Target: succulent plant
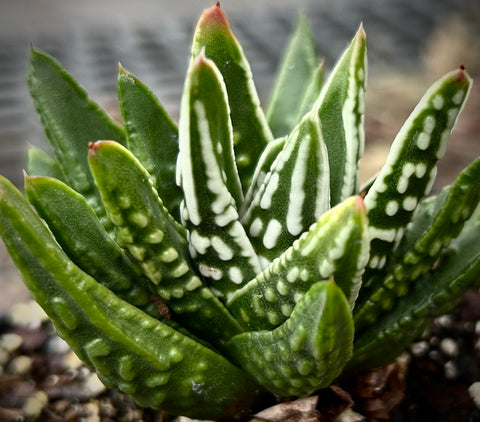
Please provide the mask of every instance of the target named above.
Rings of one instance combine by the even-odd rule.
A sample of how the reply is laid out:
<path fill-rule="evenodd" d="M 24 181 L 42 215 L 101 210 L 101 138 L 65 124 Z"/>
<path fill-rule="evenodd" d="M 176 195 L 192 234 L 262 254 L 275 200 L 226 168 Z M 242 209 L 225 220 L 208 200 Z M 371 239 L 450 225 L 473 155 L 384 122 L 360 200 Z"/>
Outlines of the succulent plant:
<path fill-rule="evenodd" d="M 35 148 L 30 149 L 24 196 L 5 178 L 0 179 L 0 233 L 35 300 L 46 310 L 59 334 L 107 386 L 129 393 L 141 406 L 163 409 L 172 414 L 211 419 L 233 418 L 252 411 L 262 395 L 305 396 L 329 385 L 342 374 L 354 374 L 391 362 L 420 334 L 432 318 L 448 310 L 480 272 L 480 224 L 475 210 L 480 199 L 480 162 L 478 158 L 437 195 L 427 197 L 435 179 L 437 160 L 443 156 L 450 132 L 467 96 L 471 82 L 463 67 L 446 75 L 429 89 L 397 135 L 384 167 L 371 183 L 360 189 L 358 164 L 364 149 L 364 96 L 367 72 L 365 31 L 361 27 L 325 81 L 306 19 L 302 17 L 287 47 L 267 113 L 262 111 L 245 55 L 218 3 L 202 14 L 193 39 L 192 56 L 185 82 L 178 128 L 147 87 L 120 66 L 118 88 L 123 127 L 114 122 L 53 58 L 32 48 L 29 72 L 30 91 L 56 158 Z"/>

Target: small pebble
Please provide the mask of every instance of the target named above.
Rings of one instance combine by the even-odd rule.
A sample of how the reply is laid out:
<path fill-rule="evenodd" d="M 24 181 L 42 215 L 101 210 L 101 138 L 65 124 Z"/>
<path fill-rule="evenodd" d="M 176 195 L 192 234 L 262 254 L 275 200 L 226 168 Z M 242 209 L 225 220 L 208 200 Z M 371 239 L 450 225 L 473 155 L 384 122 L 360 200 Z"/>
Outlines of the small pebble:
<path fill-rule="evenodd" d="M 441 327 L 448 328 L 452 326 L 454 321 L 453 322 L 453 317 L 450 315 L 444 315 L 435 319 L 435 324 Z"/>
<path fill-rule="evenodd" d="M 458 369 L 456 363 L 453 360 L 447 361 L 444 366 L 444 377 L 451 380 L 454 379 L 458 376 Z"/>
<path fill-rule="evenodd" d="M 10 353 L 6 350 L 4 348 L 0 347 L 0 366 L 2 366 L 6 364 L 9 361 L 10 357 Z"/>
<path fill-rule="evenodd" d="M 451 338 L 444 338 L 440 343 L 440 350 L 446 355 L 450 357 L 454 357 L 458 355 L 459 352 L 457 343 Z"/>
<path fill-rule="evenodd" d="M 334 421 L 335 422 L 359 422 L 365 420 L 365 417 L 349 408 L 348 408 L 341 413 L 340 413 Z"/>
<path fill-rule="evenodd" d="M 48 398 L 47 394 L 43 391 L 37 391 L 26 400 L 22 407 L 22 411 L 23 415 L 27 418 L 34 419 L 34 420 L 38 418 L 42 412 L 42 411 L 48 403 Z"/>
<path fill-rule="evenodd" d="M 117 413 L 117 410 L 110 401 L 106 400 L 103 400 L 99 403 L 101 415 L 105 417 L 114 418 Z"/>
<path fill-rule="evenodd" d="M 21 346 L 23 342 L 23 340 L 21 336 L 17 334 L 13 333 L 5 333 L 7 334 L 3 334 L 0 338 L 0 347 L 11 353 L 12 353 L 18 350 Z"/>
<path fill-rule="evenodd" d="M 440 352 L 437 350 L 433 350 L 428 353 L 429 358 L 434 361 L 438 361 L 437 362 L 442 360 L 442 356 Z"/>
<path fill-rule="evenodd" d="M 478 408 L 480 408 L 480 382 L 476 382 L 472 384 L 471 384 L 468 390 L 470 396 L 477 407 Z"/>
<path fill-rule="evenodd" d="M 439 345 L 440 341 L 438 337 L 434 336 L 432 336 L 429 341 L 432 346 L 437 347 Z"/>
<path fill-rule="evenodd" d="M 86 393 L 90 396 L 96 396 L 103 392 L 107 389 L 105 385 L 101 382 L 96 373 L 93 372 L 85 379 L 84 384 L 84 388 Z"/>
<path fill-rule="evenodd" d="M 475 334 L 480 335 L 480 321 L 477 321 L 475 324 Z"/>
<path fill-rule="evenodd" d="M 12 359 L 7 367 L 7 371 L 12 374 L 23 375 L 27 374 L 31 370 L 32 366 L 32 359 L 28 356 L 23 355 L 19 355 Z"/>
<path fill-rule="evenodd" d="M 411 346 L 411 352 L 414 356 L 419 357 L 425 356 L 426 354 L 429 350 L 429 344 L 425 341 L 421 341 L 419 342 L 413 343 Z"/>
<path fill-rule="evenodd" d="M 48 317 L 41 307 L 34 301 L 30 301 L 23 303 L 18 303 L 12 306 L 8 312 L 7 316 L 12 324 L 15 326 L 31 329 L 35 329 L 39 328 L 42 323 L 48 320 Z"/>
<path fill-rule="evenodd" d="M 70 348 L 66 341 L 61 338 L 57 336 L 52 336 L 48 341 L 46 346 L 47 348 L 48 353 L 55 354 L 63 354 L 67 353 L 70 349 Z"/>
<path fill-rule="evenodd" d="M 85 416 L 81 418 L 81 422 L 100 422 L 100 409 L 97 401 L 90 401 L 83 406 L 83 410 L 85 414 Z"/>
<path fill-rule="evenodd" d="M 63 364 L 66 368 L 75 369 L 75 370 L 80 368 L 83 364 L 83 363 L 73 351 L 69 351 L 63 358 Z"/>

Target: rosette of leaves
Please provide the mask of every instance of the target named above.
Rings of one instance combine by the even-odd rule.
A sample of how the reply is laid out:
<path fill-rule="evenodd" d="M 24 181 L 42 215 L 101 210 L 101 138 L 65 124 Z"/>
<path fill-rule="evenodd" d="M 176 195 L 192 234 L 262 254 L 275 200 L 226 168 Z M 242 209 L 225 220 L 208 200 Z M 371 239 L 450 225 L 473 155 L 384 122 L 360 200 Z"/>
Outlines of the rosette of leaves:
<path fill-rule="evenodd" d="M 302 17 L 289 43 L 282 62 L 268 111 L 262 112 L 247 59 L 218 4 L 202 14 L 193 39 L 192 56 L 185 82 L 178 127 L 148 88 L 120 66 L 118 88 L 123 126 L 115 123 L 53 58 L 32 48 L 29 71 L 30 92 L 53 151 L 53 157 L 35 148 L 30 149 L 24 196 L 5 178 L 0 179 L 0 232 L 33 297 L 46 310 L 59 334 L 108 387 L 117 388 L 131 395 L 142 406 L 163 409 L 172 414 L 211 419 L 231 419 L 251 412 L 262 395 L 305 396 L 331 384 L 340 374 L 367 370 L 394 360 L 435 316 L 449 309 L 480 271 L 480 226 L 474 213 L 480 198 L 480 160 L 475 161 L 437 195 L 426 198 L 435 178 L 437 160 L 443 156 L 450 132 L 468 94 L 471 81 L 463 67 L 446 75 L 429 89 L 397 135 L 383 170 L 365 188 L 359 188 L 358 164 L 364 149 L 364 97 L 367 74 L 366 39 L 362 26 L 325 81 L 306 19 Z"/>

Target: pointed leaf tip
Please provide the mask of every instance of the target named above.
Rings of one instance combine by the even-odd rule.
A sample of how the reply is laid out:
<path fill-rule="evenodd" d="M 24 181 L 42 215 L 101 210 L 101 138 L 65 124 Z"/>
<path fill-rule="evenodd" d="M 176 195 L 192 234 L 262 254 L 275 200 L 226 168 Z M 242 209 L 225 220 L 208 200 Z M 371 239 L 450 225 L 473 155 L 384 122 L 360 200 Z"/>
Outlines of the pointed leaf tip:
<path fill-rule="evenodd" d="M 463 80 L 469 80 L 471 79 L 466 70 L 464 65 L 462 63 L 457 70 L 457 79 L 459 82 Z"/>
<path fill-rule="evenodd" d="M 359 211 L 364 212 L 366 213 L 366 209 L 364 201 L 364 197 L 360 196 L 356 196 L 355 199 L 354 203 L 354 207 Z"/>
<path fill-rule="evenodd" d="M 360 22 L 359 29 L 358 27 L 357 34 L 358 36 L 364 38 L 366 38 L 366 33 L 363 26 L 363 22 Z"/>
<path fill-rule="evenodd" d="M 224 26 L 230 30 L 230 24 L 225 14 L 220 6 L 220 2 L 218 2 L 213 6 L 204 10 L 199 20 L 199 26 L 203 24 L 215 23 L 220 26 Z"/>

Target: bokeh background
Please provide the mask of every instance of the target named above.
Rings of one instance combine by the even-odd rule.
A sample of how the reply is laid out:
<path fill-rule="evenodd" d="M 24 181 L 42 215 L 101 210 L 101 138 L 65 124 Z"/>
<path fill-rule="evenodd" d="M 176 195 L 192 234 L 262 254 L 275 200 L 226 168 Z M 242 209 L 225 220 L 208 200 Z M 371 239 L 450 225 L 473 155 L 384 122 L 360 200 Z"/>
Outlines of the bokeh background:
<path fill-rule="evenodd" d="M 366 154 L 361 166 L 364 180 L 375 173 L 383 162 L 396 132 L 430 84 L 443 74 L 463 64 L 474 78 L 480 74 L 480 2 L 476 0 L 364 0 L 223 0 L 221 6 L 227 14 L 250 62 L 262 103 L 267 105 L 275 71 L 288 36 L 301 12 L 307 13 L 318 47 L 319 58 L 324 56 L 327 68 L 331 68 L 362 21 L 367 34 L 369 65 L 369 84 L 367 92 L 366 131 Z M 113 115 L 118 116 L 116 93 L 116 75 L 119 62 L 151 87 L 167 110 L 177 119 L 183 80 L 189 58 L 190 41 L 199 13 L 215 2 L 204 0 L 0 0 L 0 172 L 21 187 L 25 153 L 30 144 L 49 150 L 28 94 L 26 75 L 30 43 L 58 58 L 88 90 L 91 96 Z M 457 124 L 446 156 L 441 164 L 437 186 L 447 183 L 467 164 L 480 154 L 480 89 L 477 83 L 472 90 L 470 99 Z M 0 241 L 0 314 L 17 302 L 28 300 L 29 296 L 19 279 L 17 272 Z"/>

